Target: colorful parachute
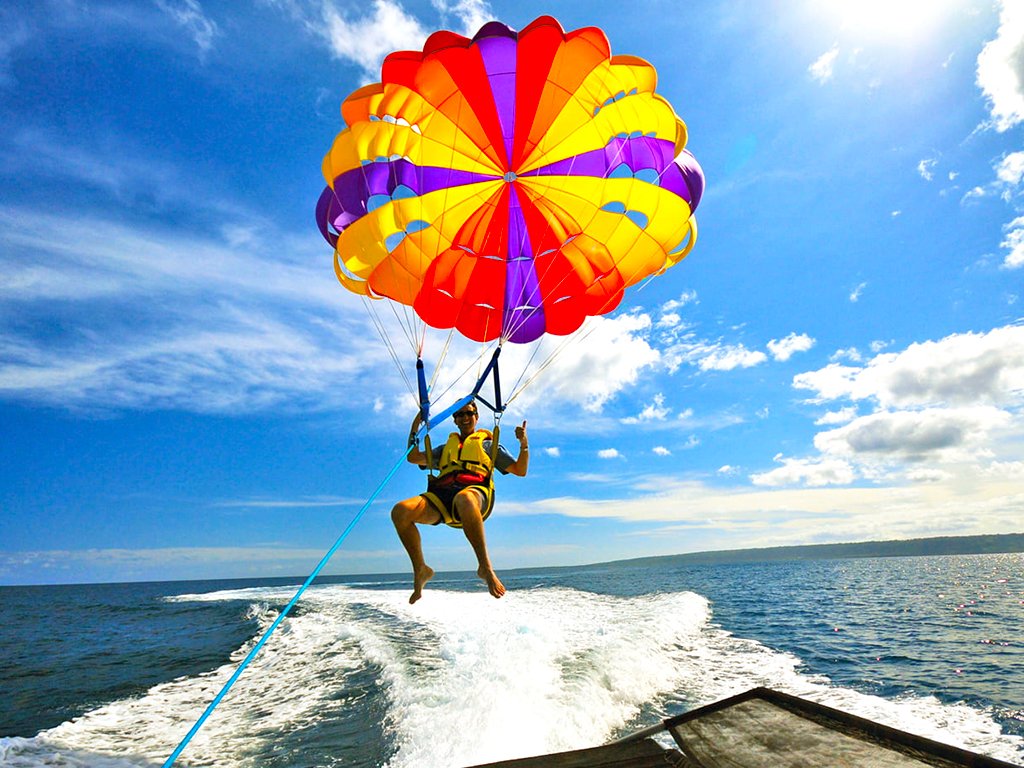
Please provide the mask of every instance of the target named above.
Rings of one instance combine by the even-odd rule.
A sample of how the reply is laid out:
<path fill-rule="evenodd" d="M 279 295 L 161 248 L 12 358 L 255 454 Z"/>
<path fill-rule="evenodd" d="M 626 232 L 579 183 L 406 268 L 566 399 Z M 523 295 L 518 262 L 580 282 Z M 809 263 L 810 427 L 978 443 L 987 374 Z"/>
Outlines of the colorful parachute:
<path fill-rule="evenodd" d="M 455 329 L 475 341 L 529 342 L 545 334 L 569 335 L 588 317 L 614 310 L 628 287 L 679 262 L 696 239 L 695 211 L 704 187 L 703 172 L 685 148 L 687 130 L 668 102 L 655 93 L 656 73 L 650 63 L 632 56 L 611 56 L 605 33 L 593 26 L 566 33 L 554 18 L 540 17 L 519 33 L 498 22 L 487 23 L 471 40 L 444 30 L 430 36 L 421 52 L 394 52 L 383 62 L 382 81 L 356 90 L 341 105 L 345 127 L 322 163 L 327 186 L 316 208 L 320 230 L 335 250 L 335 272 L 343 286 L 355 293 L 409 305 L 428 326 Z"/>

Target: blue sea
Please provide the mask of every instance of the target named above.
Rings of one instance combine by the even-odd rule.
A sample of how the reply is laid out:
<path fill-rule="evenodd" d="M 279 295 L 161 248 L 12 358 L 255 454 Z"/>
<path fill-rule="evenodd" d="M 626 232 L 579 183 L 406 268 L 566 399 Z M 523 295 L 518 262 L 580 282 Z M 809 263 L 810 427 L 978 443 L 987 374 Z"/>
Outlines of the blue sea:
<path fill-rule="evenodd" d="M 595 745 L 754 686 L 768 686 L 925 736 L 1016 763 L 1024 763 L 1024 554 L 705 565 L 628 565 L 502 572 L 509 594 L 495 601 L 470 574 L 438 575 L 415 606 L 409 606 L 407 576 L 329 578 L 312 586 L 179 758 L 181 766 L 348 766 L 352 768 L 448 768 Z M 223 581 L 0 588 L 0 766 L 160 766 L 300 584 L 302 580 Z"/>

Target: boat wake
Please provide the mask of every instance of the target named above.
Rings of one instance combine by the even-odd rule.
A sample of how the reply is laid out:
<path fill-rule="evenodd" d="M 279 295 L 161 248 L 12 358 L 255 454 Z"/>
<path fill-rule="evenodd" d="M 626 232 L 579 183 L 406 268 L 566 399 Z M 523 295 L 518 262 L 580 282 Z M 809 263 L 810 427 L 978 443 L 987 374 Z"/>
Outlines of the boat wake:
<path fill-rule="evenodd" d="M 178 763 L 226 766 L 333 765 L 397 768 L 451 767 L 593 746 L 664 718 L 757 686 L 771 687 L 934 739 L 1018 763 L 1024 755 L 1024 739 L 1002 733 L 990 712 L 921 696 L 890 700 L 831 685 L 827 678 L 805 674 L 799 658 L 733 635 L 714 624 L 708 600 L 689 591 L 618 598 L 559 587 L 515 590 L 498 602 L 475 593 L 435 589 L 414 607 L 407 604 L 407 590 L 378 590 L 332 585 L 309 589 L 296 614 L 287 618 L 183 753 Z M 13 768 L 58 765 L 112 768 L 161 766 L 258 638 L 258 633 L 225 665 L 206 674 L 164 682 L 137 697 L 113 702 L 30 738 L 0 738 L 0 763 Z M 172 597 L 175 602 L 247 600 L 263 629 L 294 592 L 291 588 L 252 588 Z"/>

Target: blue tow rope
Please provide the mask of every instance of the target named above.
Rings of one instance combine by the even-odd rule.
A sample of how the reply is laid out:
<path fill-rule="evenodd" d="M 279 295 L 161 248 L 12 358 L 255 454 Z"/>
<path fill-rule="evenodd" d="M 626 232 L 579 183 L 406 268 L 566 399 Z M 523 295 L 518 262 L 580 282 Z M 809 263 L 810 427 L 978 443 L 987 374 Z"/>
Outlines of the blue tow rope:
<path fill-rule="evenodd" d="M 228 692 L 233 685 L 307 589 L 346 539 L 369 507 L 376 499 L 409 455 L 413 447 L 411 444 L 402 456 L 377 487 L 293 597 L 251 650 L 183 739 L 163 764 L 163 768 L 170 768 L 204 723 Z"/>

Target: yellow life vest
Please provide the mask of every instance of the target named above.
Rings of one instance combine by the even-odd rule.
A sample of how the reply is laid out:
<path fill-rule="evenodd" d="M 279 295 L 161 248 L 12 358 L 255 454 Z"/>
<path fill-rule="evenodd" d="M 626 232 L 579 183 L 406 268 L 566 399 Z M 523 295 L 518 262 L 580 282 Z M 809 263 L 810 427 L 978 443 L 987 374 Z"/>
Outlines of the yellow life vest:
<path fill-rule="evenodd" d="M 439 464 L 439 473 L 441 477 L 454 472 L 464 472 L 478 475 L 486 479 L 490 478 L 493 468 L 493 464 L 490 456 L 483 444 L 484 440 L 492 440 L 492 433 L 485 429 L 478 429 L 463 440 L 460 433 L 451 433 L 441 453 Z"/>

